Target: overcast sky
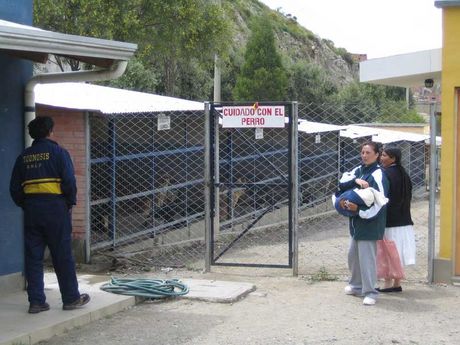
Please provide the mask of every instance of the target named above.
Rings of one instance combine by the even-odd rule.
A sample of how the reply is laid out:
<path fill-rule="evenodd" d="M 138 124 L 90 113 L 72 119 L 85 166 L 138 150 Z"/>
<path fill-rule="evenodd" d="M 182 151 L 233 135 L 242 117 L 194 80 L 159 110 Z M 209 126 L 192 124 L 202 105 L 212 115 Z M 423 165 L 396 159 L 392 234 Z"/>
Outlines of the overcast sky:
<path fill-rule="evenodd" d="M 273 9 L 281 8 L 281 12 L 297 17 L 297 22 L 322 38 L 332 40 L 336 47 L 342 47 L 351 53 L 358 53 L 367 54 L 368 58 L 375 58 L 442 47 L 442 11 L 434 6 L 434 0 L 279 0 L 259 0 Z"/>

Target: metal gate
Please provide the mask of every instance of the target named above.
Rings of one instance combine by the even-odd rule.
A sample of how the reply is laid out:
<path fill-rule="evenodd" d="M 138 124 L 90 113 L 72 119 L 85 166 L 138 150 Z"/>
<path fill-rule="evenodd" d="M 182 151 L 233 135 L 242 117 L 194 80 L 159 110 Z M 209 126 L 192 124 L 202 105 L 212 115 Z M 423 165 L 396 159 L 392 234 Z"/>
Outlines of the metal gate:
<path fill-rule="evenodd" d="M 298 142 L 297 129 L 297 103 L 260 103 L 207 103 L 205 107 L 206 112 L 205 157 L 206 240 L 207 248 L 205 267 L 208 271 L 211 265 L 293 268 L 295 275 L 297 270 L 296 243 L 297 230 L 298 188 L 297 149 Z M 278 108 L 283 110 L 283 128 L 227 128 L 223 122 L 222 109 L 226 107 L 245 107 L 254 113 L 263 109 Z"/>

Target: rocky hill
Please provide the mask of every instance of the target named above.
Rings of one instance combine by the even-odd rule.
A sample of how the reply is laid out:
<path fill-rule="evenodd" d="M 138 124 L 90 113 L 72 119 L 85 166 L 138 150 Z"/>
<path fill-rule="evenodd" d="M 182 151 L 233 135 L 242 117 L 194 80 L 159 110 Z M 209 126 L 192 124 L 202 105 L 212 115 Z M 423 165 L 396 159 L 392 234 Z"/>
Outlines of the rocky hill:
<path fill-rule="evenodd" d="M 333 42 L 315 35 L 310 31 L 299 24 L 294 16 L 278 11 L 273 10 L 257 0 L 230 0 L 222 2 L 232 10 L 229 15 L 230 19 L 234 24 L 235 32 L 233 38 L 233 46 L 237 49 L 240 47 L 244 47 L 249 36 L 250 32 L 248 25 L 253 16 L 266 16 L 272 23 L 279 49 L 282 54 L 286 64 L 291 64 L 302 60 L 320 65 L 330 79 L 339 87 L 358 79 L 358 63 L 353 61 L 352 55 L 343 48 L 336 48 Z"/>

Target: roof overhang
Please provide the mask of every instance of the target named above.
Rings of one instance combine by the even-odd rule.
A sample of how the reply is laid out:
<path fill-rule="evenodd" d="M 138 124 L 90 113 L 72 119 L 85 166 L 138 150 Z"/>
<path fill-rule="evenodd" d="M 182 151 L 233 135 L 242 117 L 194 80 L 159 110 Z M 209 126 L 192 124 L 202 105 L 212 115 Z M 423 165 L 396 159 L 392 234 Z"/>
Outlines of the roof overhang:
<path fill-rule="evenodd" d="M 106 67 L 110 65 L 115 61 L 127 61 L 132 57 L 137 49 L 137 44 L 72 35 L 48 31 L 33 27 L 6 21 L 0 19 L 0 50 L 12 55 L 38 62 L 43 62 L 47 60 L 49 54 L 53 54 L 72 58 L 102 67 Z"/>
<path fill-rule="evenodd" d="M 367 60 L 360 63 L 360 82 L 391 86 L 410 87 L 423 86 L 425 79 L 433 79 L 435 83 L 441 82 L 442 62 L 442 49 L 429 50 Z"/>
<path fill-rule="evenodd" d="M 460 1 L 458 0 L 444 0 L 442 1 L 435 1 L 435 6 L 438 8 L 451 7 L 455 7 L 460 6 Z"/>
<path fill-rule="evenodd" d="M 169 112 L 199 111 L 204 112 L 204 103 L 171 97 L 114 88 L 84 83 L 51 83 L 49 84 L 39 84 L 35 86 L 35 100 L 37 104 L 53 107 L 97 112 L 108 115 L 115 114 L 150 113 Z"/>

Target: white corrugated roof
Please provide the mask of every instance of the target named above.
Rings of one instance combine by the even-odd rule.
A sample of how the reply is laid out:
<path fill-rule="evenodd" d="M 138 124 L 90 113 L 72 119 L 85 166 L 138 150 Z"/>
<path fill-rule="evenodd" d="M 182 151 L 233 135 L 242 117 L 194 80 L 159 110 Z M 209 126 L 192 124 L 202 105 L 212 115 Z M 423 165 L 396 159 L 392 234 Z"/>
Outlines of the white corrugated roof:
<path fill-rule="evenodd" d="M 430 143 L 430 135 L 420 134 L 410 132 L 398 131 L 391 130 L 371 127 L 360 126 L 354 125 L 347 125 L 346 128 L 340 131 L 340 136 L 344 137 L 353 138 L 351 139 L 367 136 L 372 136 L 372 140 L 379 143 L 386 144 L 402 141 L 419 142 L 425 141 L 426 145 Z M 440 136 L 436 136 L 436 145 L 440 146 L 442 141 Z"/>
<path fill-rule="evenodd" d="M 200 102 L 191 101 L 178 98 L 164 96 L 95 85 L 83 83 L 53 83 L 51 84 L 39 84 L 35 86 L 35 103 L 40 104 L 65 108 L 100 112 L 104 114 L 136 113 L 143 112 L 189 111 L 204 111 L 204 104 Z"/>
<path fill-rule="evenodd" d="M 309 133 L 319 133 L 324 132 L 339 131 L 344 128 L 346 127 L 344 126 L 338 126 L 334 125 L 315 122 L 299 119 L 298 131 L 300 132 Z"/>
<path fill-rule="evenodd" d="M 430 137 L 429 135 L 419 134 L 408 132 L 397 131 L 385 130 L 380 129 L 377 134 L 373 136 L 372 141 L 379 142 L 383 144 L 399 141 L 419 142 L 426 141 Z"/>
<path fill-rule="evenodd" d="M 383 144 L 400 141 L 405 141 L 418 142 L 428 140 L 430 135 L 420 134 L 409 132 L 397 131 L 379 128 L 360 126 L 352 125 L 348 125 L 345 130 L 341 131 L 341 136 L 352 138 L 367 136 L 372 135 L 372 140 Z"/>
<path fill-rule="evenodd" d="M 352 138 L 350 139 L 360 138 L 368 136 L 371 136 L 377 133 L 376 129 L 374 128 L 365 127 L 359 126 L 355 126 L 349 125 L 342 129 L 339 136 L 343 137 Z"/>

